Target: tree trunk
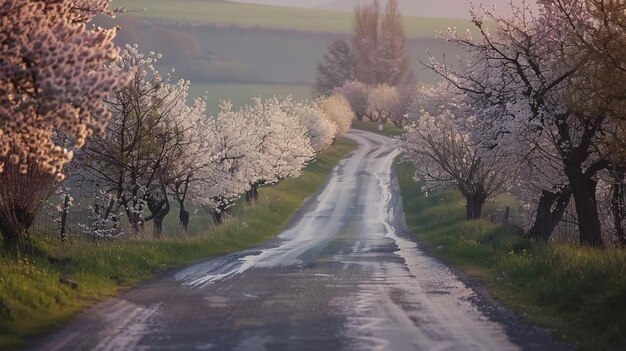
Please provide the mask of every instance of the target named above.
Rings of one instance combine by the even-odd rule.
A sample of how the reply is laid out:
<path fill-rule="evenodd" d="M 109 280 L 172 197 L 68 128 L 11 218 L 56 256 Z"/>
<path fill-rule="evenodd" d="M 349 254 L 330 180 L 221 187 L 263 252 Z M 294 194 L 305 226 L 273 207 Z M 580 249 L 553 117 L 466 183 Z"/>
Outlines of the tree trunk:
<path fill-rule="evenodd" d="M 216 209 L 212 210 L 211 209 L 210 213 L 214 220 L 215 224 L 221 224 L 223 221 L 223 217 L 224 213 L 223 212 Z"/>
<path fill-rule="evenodd" d="M 614 180 L 611 189 L 611 211 L 612 213 L 616 236 L 622 246 L 626 246 L 626 229 L 623 227 L 626 219 L 626 186 L 624 182 L 625 178 L 625 172 L 616 162 L 612 162 L 612 173 Z"/>
<path fill-rule="evenodd" d="M 18 251 L 29 248 L 30 244 L 28 237 L 28 228 L 30 228 L 35 218 L 35 214 L 29 213 L 25 208 L 18 207 L 11 210 L 4 208 L 0 208 L 0 211 L 4 214 L 12 214 L 11 218 L 2 218 L 5 216 L 0 216 L 0 233 L 2 233 L 4 244 L 9 250 Z"/>
<path fill-rule="evenodd" d="M 176 196 L 179 203 L 180 208 L 179 215 L 179 223 L 182 228 L 184 233 L 186 234 L 188 230 L 188 226 L 189 222 L 190 214 L 185 208 L 185 202 L 191 178 L 193 175 L 193 173 L 189 173 L 186 177 L 184 182 L 184 186 L 182 194 L 179 193 L 179 186 L 176 187 L 177 191 L 176 192 Z"/>
<path fill-rule="evenodd" d="M 141 215 L 137 213 L 132 212 L 129 210 L 126 211 L 126 214 L 129 221 L 134 234 L 138 234 L 142 231 L 143 227 L 143 219 Z"/>
<path fill-rule="evenodd" d="M 230 204 L 221 204 L 219 207 L 219 211 L 222 218 L 223 219 L 229 216 L 230 216 L 232 207 L 231 208 Z"/>
<path fill-rule="evenodd" d="M 159 201 L 152 200 L 147 201 L 148 208 L 151 212 L 151 218 L 153 221 L 153 236 L 156 238 L 160 238 L 162 235 L 163 221 L 167 214 L 169 213 L 170 209 L 169 201 L 166 198 Z"/>
<path fill-rule="evenodd" d="M 378 122 L 379 120 L 379 116 L 375 113 L 365 113 L 365 116 L 372 122 Z"/>
<path fill-rule="evenodd" d="M 162 236 L 163 230 L 163 221 L 165 217 L 169 211 L 169 207 L 167 210 L 160 211 L 153 219 L 153 222 L 154 230 L 153 234 L 155 238 L 159 238 Z"/>
<path fill-rule="evenodd" d="M 529 234 L 531 238 L 547 242 L 550 238 L 554 230 L 559 223 L 569 203 L 571 196 L 569 189 L 567 189 L 559 193 L 554 193 L 547 191 L 543 191 L 540 197 L 535 219 L 535 220 Z"/>
<path fill-rule="evenodd" d="M 482 214 L 482 209 L 486 199 L 481 195 L 466 195 L 466 215 L 468 220 L 480 219 Z"/>
<path fill-rule="evenodd" d="M 4 221 L 0 219 L 0 231 L 2 234 L 4 246 L 8 248 L 15 248 L 19 245 L 21 235 L 19 234 L 24 232 L 26 228 L 16 228 L 13 226 L 6 225 Z"/>
<path fill-rule="evenodd" d="M 257 201 L 259 197 L 258 190 L 258 185 L 251 185 L 253 186 L 249 189 L 251 190 L 246 191 L 246 201 L 249 203 L 255 202 Z"/>
<path fill-rule="evenodd" d="M 138 208 L 139 204 L 138 200 L 134 200 L 125 198 L 122 198 L 122 206 L 125 210 L 126 215 L 131 226 L 134 235 L 141 234 L 144 228 L 145 220 L 142 213 L 144 208 Z M 140 198 L 136 191 L 131 194 L 135 197 Z"/>
<path fill-rule="evenodd" d="M 601 225 L 598 214 L 596 195 L 596 188 L 597 182 L 581 174 L 574 179 L 570 179 L 578 220 L 578 226 L 581 244 L 587 245 L 600 248 L 604 247 L 602 236 Z"/>
<path fill-rule="evenodd" d="M 214 200 L 218 205 L 214 208 L 208 210 L 214 220 L 216 224 L 222 224 L 223 220 L 230 212 L 231 208 L 230 203 L 221 197 L 214 198 Z"/>
<path fill-rule="evenodd" d="M 622 246 L 626 246 L 626 234 L 624 226 L 624 221 L 626 218 L 626 186 L 622 182 L 618 183 L 617 182 L 612 185 L 611 192 L 611 209 L 613 216 L 614 224 L 616 232 L 616 235 Z"/>
<path fill-rule="evenodd" d="M 401 118 L 392 118 L 391 120 L 393 124 L 397 127 L 401 129 L 403 129 L 405 125 L 405 118 L 403 117 Z"/>
<path fill-rule="evenodd" d="M 182 206 L 181 206 L 179 214 L 179 221 L 184 233 L 187 233 L 188 229 L 190 213 Z"/>

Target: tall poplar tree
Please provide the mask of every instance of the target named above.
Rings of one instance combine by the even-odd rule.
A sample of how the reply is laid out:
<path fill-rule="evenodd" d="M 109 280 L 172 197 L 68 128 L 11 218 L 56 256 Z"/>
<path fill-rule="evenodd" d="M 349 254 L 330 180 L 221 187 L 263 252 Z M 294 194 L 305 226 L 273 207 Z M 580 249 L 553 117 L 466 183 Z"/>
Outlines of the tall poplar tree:
<path fill-rule="evenodd" d="M 406 52 L 406 39 L 401 16 L 397 0 L 388 0 L 381 23 L 377 49 L 378 62 L 377 71 L 377 82 L 381 84 L 385 83 L 391 86 L 395 86 L 399 85 L 412 77 L 409 58 Z"/>
<path fill-rule="evenodd" d="M 354 13 L 354 22 L 353 27 L 352 42 L 357 58 L 357 74 L 356 76 L 357 80 L 365 84 L 372 84 L 381 83 L 377 81 L 378 51 L 379 21 L 380 23 L 380 5 L 378 0 L 374 0 L 369 4 L 363 4 L 359 3 L 355 8 Z"/>
<path fill-rule="evenodd" d="M 397 0 L 388 0 L 383 14 L 378 0 L 374 0 L 368 4 L 359 4 L 355 7 L 354 16 L 354 24 L 352 38 L 352 42 L 357 59 L 357 80 L 368 85 L 381 84 L 386 84 L 390 86 L 396 86 L 411 79 L 413 75 L 410 65 L 410 61 L 406 51 L 406 38 Z"/>

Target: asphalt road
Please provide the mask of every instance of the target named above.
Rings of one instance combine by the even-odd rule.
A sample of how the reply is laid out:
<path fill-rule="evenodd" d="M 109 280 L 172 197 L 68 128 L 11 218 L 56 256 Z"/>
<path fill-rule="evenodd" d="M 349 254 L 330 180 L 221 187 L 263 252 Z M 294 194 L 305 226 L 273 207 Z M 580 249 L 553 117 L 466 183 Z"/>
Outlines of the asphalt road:
<path fill-rule="evenodd" d="M 528 325 L 489 299 L 479 286 L 424 253 L 405 231 L 400 199 L 392 172 L 392 162 L 398 153 L 390 139 L 366 132 L 352 131 L 347 135 L 360 145 L 337 165 L 323 190 L 305 204 L 290 226 L 276 241 L 259 248 L 211 259 L 179 271 L 168 273 L 117 298 L 112 298 L 76 317 L 69 325 L 31 344 L 29 348 L 37 350 L 417 350 L 554 350 L 568 348 L 552 341 L 545 331 Z"/>

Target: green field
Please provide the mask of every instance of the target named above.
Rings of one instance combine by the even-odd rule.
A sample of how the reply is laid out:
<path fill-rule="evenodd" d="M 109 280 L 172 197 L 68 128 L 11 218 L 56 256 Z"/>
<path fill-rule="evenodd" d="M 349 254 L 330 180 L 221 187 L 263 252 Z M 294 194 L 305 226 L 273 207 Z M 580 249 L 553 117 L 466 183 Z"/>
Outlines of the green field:
<path fill-rule="evenodd" d="M 242 27 L 256 27 L 280 29 L 288 29 L 319 32 L 334 32 L 347 33 L 351 31 L 352 25 L 352 14 L 348 12 L 322 10 L 235 3 L 219 1 L 203 0 L 115 0 L 111 6 L 121 6 L 129 11 L 129 15 L 152 20 L 204 23 L 227 25 L 235 24 Z M 470 27 L 468 21 L 456 19 L 443 19 L 419 17 L 405 17 L 405 25 L 407 36 L 412 37 L 432 37 L 437 30 L 444 30 L 449 27 L 456 27 L 463 30 Z"/>
<path fill-rule="evenodd" d="M 104 27 L 117 25 L 121 28 L 116 38 L 116 44 L 123 47 L 126 43 L 139 43 L 142 52 L 152 51 L 162 53 L 164 58 L 155 66 L 163 73 L 175 68 L 174 79 L 182 78 L 197 82 L 239 82 L 310 83 L 315 82 L 317 65 L 321 62 L 324 52 L 332 41 L 338 39 L 350 40 L 349 29 L 352 21 L 350 12 L 328 12 L 341 16 L 347 26 L 344 32 L 303 31 L 266 29 L 256 26 L 244 28 L 236 24 L 238 12 L 220 14 L 216 20 L 229 22 L 234 26 L 192 25 L 187 17 L 175 21 L 145 21 L 141 19 L 160 14 L 158 6 L 173 7 L 161 11 L 167 15 L 200 6 L 204 8 L 189 15 L 197 15 L 205 11 L 213 13 L 211 7 L 216 6 L 219 14 L 221 7 L 232 8 L 268 9 L 262 6 L 184 0 L 179 2 L 157 0 L 140 5 L 147 8 L 146 12 L 130 12 L 118 15 L 116 20 L 97 22 Z M 448 24 L 444 19 L 425 19 L 407 18 L 406 25 L 433 23 L 423 36 L 408 39 L 406 48 L 419 81 L 431 81 L 435 76 L 430 70 L 424 70 L 419 62 L 427 62 L 430 54 L 439 59 L 447 57 L 449 61 L 458 56 L 464 56 L 462 51 L 450 43 L 433 37 L 435 28 L 446 28 Z M 272 16 L 279 18 L 281 11 L 297 11 L 301 13 L 297 25 L 318 24 L 315 10 L 269 7 L 277 13 L 256 15 L 253 19 L 261 21 L 271 20 Z M 124 0 L 128 8 L 132 9 L 132 0 Z M 207 17 L 207 23 L 213 20 Z"/>
<path fill-rule="evenodd" d="M 202 52 L 211 52 L 218 56 L 240 63 L 252 77 L 244 81 L 271 82 L 315 82 L 316 70 L 328 45 L 335 39 L 351 40 L 348 34 L 318 34 L 306 32 L 289 32 L 281 33 L 268 30 L 245 30 L 228 28 L 190 27 L 171 26 L 172 29 L 194 38 L 195 42 L 188 45 L 197 45 Z M 415 38 L 407 41 L 407 51 L 412 61 L 411 65 L 418 79 L 425 82 L 433 79 L 435 75 L 428 70 L 424 70 L 419 61 L 425 62 L 429 59 L 426 50 L 439 60 L 446 56 L 450 62 L 456 55 L 464 56 L 462 51 L 446 41 L 433 38 Z M 164 42 L 157 33 L 153 33 L 150 26 L 146 26 L 135 32 L 142 42 L 150 45 L 141 45 L 144 51 L 162 52 L 165 57 L 176 56 L 181 50 L 171 43 Z M 169 71 L 172 67 L 176 68 L 175 77 L 183 77 L 194 82 L 201 81 L 204 75 L 200 67 L 193 67 L 193 63 L 182 59 L 177 62 L 162 62 L 158 68 L 163 72 Z M 130 29 L 122 25 L 122 32 Z"/>
<path fill-rule="evenodd" d="M 192 80 L 190 91 L 190 98 L 201 97 L 206 95 L 207 99 L 207 113 L 213 115 L 219 112 L 219 104 L 221 100 L 230 100 L 235 107 L 240 107 L 249 103 L 251 98 L 259 96 L 266 98 L 277 96 L 281 96 L 292 95 L 295 100 L 311 100 L 311 86 L 307 84 L 294 84 L 250 83 L 194 83 Z"/>
<path fill-rule="evenodd" d="M 70 237 L 64 243 L 57 241 L 55 233 L 33 237 L 36 253 L 16 260 L 0 254 L 0 294 L 0 349 L 19 347 L 30 336 L 40 334 L 60 323 L 66 321 L 79 310 L 152 277 L 156 272 L 196 261 L 210 256 L 239 250 L 257 245 L 276 236 L 303 202 L 320 188 L 336 163 L 355 147 L 355 143 L 346 138 L 339 138 L 333 146 L 308 165 L 300 177 L 283 181 L 274 186 L 261 188 L 258 204 L 248 205 L 241 200 L 233 210 L 233 216 L 220 226 L 207 228 L 196 235 L 178 236 L 176 230 L 167 231 L 164 240 L 137 239 L 90 241 L 80 237 Z M 60 279 L 72 279 L 79 285 L 74 289 L 62 283 Z M 202 213 L 198 212 L 191 219 L 191 226 L 196 228 Z M 174 211 L 168 217 L 178 217 Z"/>

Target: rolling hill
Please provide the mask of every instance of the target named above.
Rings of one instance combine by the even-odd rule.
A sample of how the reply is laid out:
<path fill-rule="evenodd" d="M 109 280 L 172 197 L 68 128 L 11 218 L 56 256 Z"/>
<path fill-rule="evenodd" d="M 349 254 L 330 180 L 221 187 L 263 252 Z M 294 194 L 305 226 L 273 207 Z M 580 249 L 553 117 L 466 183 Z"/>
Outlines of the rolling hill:
<path fill-rule="evenodd" d="M 348 12 L 236 3 L 214 0 L 115 0 L 112 5 L 125 7 L 129 12 L 119 15 L 114 20 L 101 18 L 97 24 L 106 27 L 117 25 L 121 28 L 115 41 L 122 47 L 127 43 L 138 43 L 143 52 L 153 51 L 163 53 L 163 59 L 155 65 L 162 74 L 176 68 L 173 78 L 191 80 L 193 95 L 198 96 L 207 91 L 209 98 L 209 112 L 216 113 L 219 99 L 232 99 L 235 105 L 243 105 L 251 96 L 292 93 L 299 98 L 310 97 L 310 87 L 315 78 L 316 68 L 328 44 L 339 37 L 348 40 L 352 24 L 352 15 Z M 427 59 L 426 48 L 438 58 L 445 54 L 448 58 L 459 53 L 447 42 L 434 39 L 436 30 L 452 26 L 468 26 L 467 21 L 429 18 L 405 17 L 404 21 L 409 35 L 407 48 L 420 81 L 432 80 L 432 72 L 422 70 L 418 61 Z"/>
<path fill-rule="evenodd" d="M 147 20 L 165 22 L 181 22 L 199 24 L 213 24 L 238 27 L 293 30 L 322 33 L 324 32 L 349 33 L 352 27 L 352 16 L 349 12 L 324 9 L 309 9 L 290 7 L 249 4 L 211 0 L 115 0 L 112 5 L 124 7 L 130 12 L 126 15 Z M 463 30 L 472 26 L 465 20 L 422 17 L 405 17 L 404 21 L 407 37 L 433 37 L 436 31 L 449 27 L 456 27 Z"/>
<path fill-rule="evenodd" d="M 470 17 L 469 15 L 471 6 L 469 0 L 399 0 L 400 7 L 404 15 L 410 16 L 444 18 L 456 18 L 465 19 Z M 298 1 L 282 0 L 229 0 L 235 2 L 271 5 L 288 6 L 306 8 L 317 8 L 344 11 L 352 11 L 355 5 L 360 1 L 368 1 L 366 0 L 302 0 Z M 511 0 L 472 0 L 477 9 L 480 4 L 491 9 L 495 4 L 497 13 L 506 13 L 510 11 L 510 4 Z M 537 7 L 534 2 L 528 1 L 533 8 Z M 522 1 L 517 0 L 515 5 L 521 5 Z"/>
<path fill-rule="evenodd" d="M 469 0 L 439 0 L 435 1 L 429 0 L 398 0 L 402 13 L 408 16 L 417 16 L 441 18 L 459 18 L 463 19 L 470 18 L 470 12 L 472 5 Z M 494 5 L 497 13 L 504 14 L 511 11 L 510 4 L 512 0 L 472 0 L 475 9 L 478 9 L 480 5 L 491 9 Z M 321 8 L 345 11 L 351 11 L 358 2 L 364 0 L 327 0 L 323 3 L 315 7 Z M 526 1 L 535 9 L 536 5 L 531 1 Z M 513 1 L 517 5 L 521 5 L 522 0 Z"/>

